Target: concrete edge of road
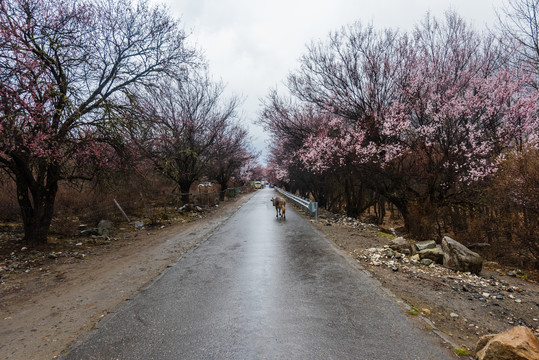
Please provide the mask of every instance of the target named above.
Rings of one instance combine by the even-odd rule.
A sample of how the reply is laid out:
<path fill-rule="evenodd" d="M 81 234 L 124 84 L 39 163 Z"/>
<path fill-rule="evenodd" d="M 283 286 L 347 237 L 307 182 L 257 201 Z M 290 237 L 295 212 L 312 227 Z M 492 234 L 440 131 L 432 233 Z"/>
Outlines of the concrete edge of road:
<path fill-rule="evenodd" d="M 173 267 L 183 259 L 183 257 L 196 250 L 200 245 L 206 241 L 228 220 L 238 212 L 252 197 L 252 195 L 233 211 L 219 220 L 215 225 L 210 227 L 198 237 L 195 244 L 176 259 L 171 262 L 158 274 L 152 279 L 143 285 L 131 296 L 121 301 L 112 309 L 94 324 L 93 328 L 89 331 L 81 335 L 69 344 L 58 357 L 58 359 L 63 359 L 63 355 L 67 355 L 67 354 L 83 344 L 100 328 L 115 318 L 117 314 L 129 308 L 133 304 L 132 300 L 149 289 L 156 282 L 165 275 L 168 270 Z"/>
<path fill-rule="evenodd" d="M 413 310 L 411 306 L 398 297 L 391 291 L 385 287 L 383 285 L 378 279 L 355 259 L 354 259 L 330 239 L 323 233 L 314 226 L 312 224 L 313 220 L 309 218 L 302 212 L 298 211 L 302 217 L 310 222 L 313 229 L 328 242 L 333 250 L 339 255 L 345 259 L 350 266 L 363 273 L 370 278 L 373 282 L 387 297 L 393 301 L 405 312 Z M 417 318 L 424 322 L 426 326 L 444 342 L 455 349 L 462 347 L 459 345 L 446 334 L 435 326 L 429 319 L 421 315 L 417 316 Z"/>

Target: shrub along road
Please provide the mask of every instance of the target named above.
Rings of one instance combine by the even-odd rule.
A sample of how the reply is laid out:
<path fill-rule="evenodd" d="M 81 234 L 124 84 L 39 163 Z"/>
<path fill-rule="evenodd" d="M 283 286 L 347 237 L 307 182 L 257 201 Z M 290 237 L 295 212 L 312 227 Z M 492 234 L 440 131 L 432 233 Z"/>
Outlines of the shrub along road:
<path fill-rule="evenodd" d="M 81 337 L 62 358 L 67 359 L 94 358 L 143 359 L 191 359 L 212 358 L 227 359 L 286 358 L 309 359 L 449 359 L 454 357 L 434 334 L 419 328 L 405 314 L 405 309 L 373 279 L 316 230 L 313 226 L 289 206 L 286 220 L 276 219 L 270 199 L 274 192 L 268 189 L 258 192 L 238 211 L 208 238 L 186 254 L 153 283 L 99 322 L 95 330 Z"/>

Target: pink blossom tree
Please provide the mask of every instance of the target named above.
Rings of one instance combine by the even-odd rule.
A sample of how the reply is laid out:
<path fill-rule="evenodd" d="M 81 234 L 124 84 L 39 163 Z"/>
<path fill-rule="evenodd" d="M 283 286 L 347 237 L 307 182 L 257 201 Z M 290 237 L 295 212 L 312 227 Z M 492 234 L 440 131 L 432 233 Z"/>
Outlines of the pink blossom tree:
<path fill-rule="evenodd" d="M 54 1 L 40 0 L 13 0 L 0 2 L 0 166 L 15 182 L 25 233 L 24 240 L 29 243 L 40 244 L 46 241 L 53 213 L 54 203 L 59 181 L 92 177 L 87 162 L 106 163 L 108 149 L 105 140 L 113 126 L 105 111 L 116 102 L 120 92 L 130 87 L 155 81 L 158 75 L 177 71 L 179 66 L 196 60 L 196 53 L 186 47 L 186 36 L 163 7 L 150 7 L 145 1 L 134 3 L 130 0 L 101 0 L 78 2 L 63 0 Z"/>
<path fill-rule="evenodd" d="M 311 45 L 301 60 L 301 67 L 289 77 L 290 92 L 299 100 L 316 106 L 325 115 L 323 124 L 305 138 L 296 152 L 307 169 L 322 176 L 343 170 L 354 174 L 356 198 L 350 197 L 349 204 L 372 197 L 373 193 L 385 197 L 399 208 L 410 231 L 418 236 L 431 236 L 438 208 L 473 201 L 473 186 L 495 172 L 498 158 L 505 151 L 523 143 L 534 144 L 537 132 L 537 93 L 528 87 L 529 75 L 525 68 L 514 68 L 509 61 L 511 55 L 493 37 L 475 32 L 455 13 L 447 13 L 443 22 L 427 16 L 411 35 L 399 35 L 392 31 L 378 32 L 356 24 L 331 35 L 328 42 Z M 347 177 L 341 177 L 347 191 L 351 186 L 346 183 Z M 419 223 L 425 223 L 425 228 L 412 228 Z"/>
<path fill-rule="evenodd" d="M 495 38 L 478 34 L 467 26 L 463 20 L 455 14 L 448 13 L 443 23 L 429 17 L 415 29 L 413 45 L 415 52 L 408 76 L 398 83 L 398 96 L 388 108 L 384 118 L 382 132 L 384 140 L 381 150 L 390 155 L 386 167 L 402 178 L 409 178 L 409 186 L 415 187 L 417 208 L 425 209 L 422 215 L 427 219 L 426 224 L 435 224 L 437 214 L 435 209 L 450 205 L 472 208 L 475 199 L 476 184 L 496 172 L 498 156 L 536 133 L 537 93 L 528 87 L 529 73 L 510 67 L 504 52 L 497 45 Z M 416 230 L 428 237 L 429 228 Z M 402 209 L 405 216 L 408 209 Z"/>
<path fill-rule="evenodd" d="M 243 169 L 243 178 L 248 181 L 260 180 L 266 177 L 266 167 L 261 164 L 257 162 L 251 162 L 247 167 Z"/>
<path fill-rule="evenodd" d="M 271 134 L 271 140 L 269 141 L 270 155 L 268 159 L 268 170 L 273 182 L 293 192 L 299 192 L 302 196 L 314 195 L 321 206 L 326 206 L 326 200 L 329 188 L 328 186 L 334 174 L 325 177 L 321 177 L 306 167 L 301 160 L 298 154 L 311 134 L 319 132 L 321 126 L 325 125 L 327 115 L 318 111 L 314 106 L 305 103 L 301 104 L 280 96 L 273 90 L 263 102 L 264 107 L 259 120 Z"/>
<path fill-rule="evenodd" d="M 209 178 L 218 182 L 221 188 L 220 196 L 220 200 L 224 202 L 226 191 L 232 178 L 241 182 L 241 171 L 244 166 L 255 160 L 257 156 L 254 151 L 250 149 L 250 144 L 247 130 L 239 124 L 230 123 L 218 137 L 216 137 L 214 144 L 210 147 L 209 158 L 206 171 Z"/>
<path fill-rule="evenodd" d="M 391 30 L 376 31 L 373 26 L 364 27 L 361 23 L 355 23 L 331 34 L 327 41 L 314 42 L 308 48 L 307 52 L 300 60 L 300 68 L 289 76 L 288 84 L 291 94 L 301 101 L 315 106 L 320 113 L 324 114 L 326 121 L 319 132 L 312 132 L 300 153 L 306 168 L 321 175 L 338 173 L 348 216 L 356 216 L 373 203 L 376 197 L 372 190 L 389 194 L 394 192 L 384 188 L 391 182 L 383 181 L 380 170 L 380 160 L 385 157 L 379 150 L 379 146 L 383 141 L 381 120 L 388 106 L 397 95 L 396 81 L 405 76 L 411 57 L 408 37 Z"/>

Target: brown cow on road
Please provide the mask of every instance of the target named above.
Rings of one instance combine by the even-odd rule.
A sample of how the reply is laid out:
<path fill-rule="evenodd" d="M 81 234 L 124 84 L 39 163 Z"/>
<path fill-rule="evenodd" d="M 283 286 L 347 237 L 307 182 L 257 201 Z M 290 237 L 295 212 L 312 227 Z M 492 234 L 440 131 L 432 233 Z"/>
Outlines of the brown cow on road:
<path fill-rule="evenodd" d="M 286 208 L 285 210 L 286 203 L 284 199 L 280 197 L 277 196 L 277 197 L 271 199 L 273 205 L 276 209 L 276 216 L 277 218 L 280 216 L 285 219 L 286 219 L 286 214 L 285 216 Z"/>

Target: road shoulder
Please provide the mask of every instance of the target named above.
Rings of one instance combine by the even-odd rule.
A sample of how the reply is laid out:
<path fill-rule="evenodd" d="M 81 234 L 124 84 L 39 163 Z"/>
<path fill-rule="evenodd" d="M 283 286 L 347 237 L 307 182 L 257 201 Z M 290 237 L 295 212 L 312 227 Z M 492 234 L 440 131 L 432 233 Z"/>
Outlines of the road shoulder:
<path fill-rule="evenodd" d="M 15 280 L 16 284 L 2 283 L 3 290 L 9 286 L 9 291 L 3 291 L 0 312 L 2 327 L 0 331 L 0 349 L 7 359 L 48 359 L 55 358 L 73 341 L 93 328 L 96 323 L 119 304 L 128 299 L 151 282 L 169 266 L 207 237 L 251 198 L 255 193 L 248 193 L 233 201 L 224 204 L 217 210 L 212 211 L 208 216 L 193 222 L 172 225 L 158 230 L 140 231 L 115 243 L 91 249 L 92 255 L 79 262 L 52 264 L 45 273 L 22 274 Z"/>

